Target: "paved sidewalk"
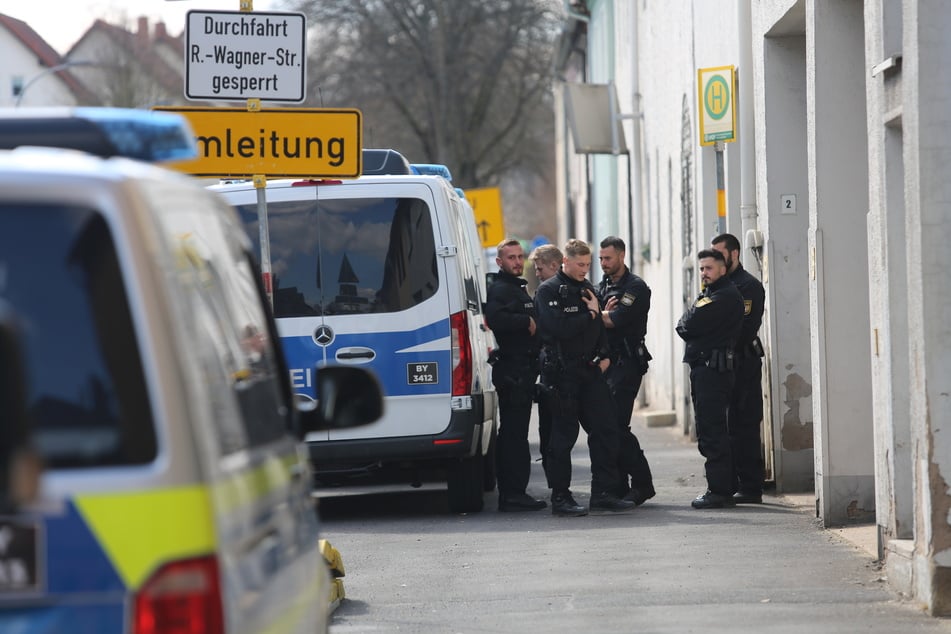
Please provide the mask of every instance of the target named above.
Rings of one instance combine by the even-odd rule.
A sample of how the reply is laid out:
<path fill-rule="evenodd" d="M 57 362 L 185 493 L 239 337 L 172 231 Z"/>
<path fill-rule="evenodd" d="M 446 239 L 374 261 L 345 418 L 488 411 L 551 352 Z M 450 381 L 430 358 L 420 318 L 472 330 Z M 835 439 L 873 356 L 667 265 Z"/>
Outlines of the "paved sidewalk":
<path fill-rule="evenodd" d="M 930 617 L 915 604 L 907 602 L 891 589 L 877 560 L 874 526 L 823 529 L 815 517 L 814 495 L 808 494 L 786 496 L 766 494 L 762 505 L 742 505 L 732 509 L 696 511 L 689 506 L 692 499 L 704 490 L 703 461 L 695 443 L 683 435 L 679 426 L 645 428 L 635 412 L 634 431 L 646 453 L 653 472 L 657 496 L 635 511 L 637 534 L 632 541 L 629 559 L 636 562 L 631 606 L 636 608 L 636 625 L 630 632 L 800 632 L 807 628 L 812 632 L 951 632 L 951 620 Z M 575 480 L 585 477 L 590 482 L 584 433 L 575 450 Z"/>
<path fill-rule="evenodd" d="M 634 428 L 646 452 L 655 477 L 656 497 L 633 511 L 572 518 L 554 517 L 549 510 L 527 513 L 499 513 L 496 493 L 486 495 L 484 512 L 464 515 L 449 514 L 444 485 L 373 496 L 322 500 L 323 531 L 346 560 L 346 599 L 334 615 L 331 630 L 334 634 L 374 632 L 529 634 L 627 632 L 642 634 L 853 634 L 951 633 L 951 620 L 933 618 L 892 591 L 873 553 L 842 537 L 870 534 L 870 527 L 824 531 L 816 521 L 812 496 L 766 496 L 764 504 L 698 512 L 690 507 L 691 500 L 704 489 L 703 460 L 694 444 L 674 427 L 648 428 L 638 425 Z M 579 503 L 588 504 L 591 470 L 583 432 L 573 454 L 573 490 Z M 534 461 L 529 492 L 548 497 L 540 462 Z M 533 456 L 538 458 L 537 429 L 533 422 L 531 433 Z"/>

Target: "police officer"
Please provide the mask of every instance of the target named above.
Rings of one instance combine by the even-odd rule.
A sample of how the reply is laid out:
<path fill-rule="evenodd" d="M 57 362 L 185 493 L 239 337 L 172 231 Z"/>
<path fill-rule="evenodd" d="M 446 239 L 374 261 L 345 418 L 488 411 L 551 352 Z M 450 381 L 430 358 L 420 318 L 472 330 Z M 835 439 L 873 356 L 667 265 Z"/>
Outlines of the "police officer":
<path fill-rule="evenodd" d="M 527 282 L 522 277 L 525 256 L 523 248 L 517 240 L 509 239 L 499 244 L 496 261 L 500 270 L 492 285 L 488 288 L 485 314 L 488 326 L 492 329 L 499 347 L 494 353 L 492 379 L 498 393 L 500 421 L 496 459 L 500 511 L 538 510 L 547 507 L 546 503 L 527 494 L 526 489 L 530 478 L 531 456 L 528 440 L 528 431 L 538 369 L 538 345 L 534 303 L 525 289 Z"/>
<path fill-rule="evenodd" d="M 590 269 L 592 256 L 590 247 L 584 241 L 573 239 L 567 242 L 561 271 L 540 285 L 534 298 L 543 345 L 541 362 L 542 378 L 551 399 L 552 422 L 547 461 L 547 476 L 552 492 L 552 511 L 555 515 L 578 516 L 587 514 L 587 510 L 576 502 L 570 490 L 571 474 L 571 453 L 579 433 L 579 423 L 587 432 L 592 474 L 590 510 L 621 511 L 632 509 L 634 504 L 615 495 L 618 484 L 616 415 L 613 400 L 603 374 L 610 364 L 606 334 L 595 289 L 586 278 Z"/>
<path fill-rule="evenodd" d="M 651 292 L 644 280 L 630 271 L 624 263 L 626 249 L 624 241 L 620 237 L 611 236 L 601 240 L 599 258 L 604 277 L 598 288 L 602 318 L 606 327 L 611 354 L 611 363 L 605 376 L 616 405 L 619 440 L 619 495 L 640 505 L 655 495 L 650 467 L 636 436 L 631 430 L 631 418 L 635 400 L 650 359 L 644 340 L 646 334 Z"/>
<path fill-rule="evenodd" d="M 757 334 L 761 324 L 765 300 L 765 292 L 762 283 L 745 269 L 740 262 L 740 243 L 736 237 L 729 233 L 719 235 L 712 240 L 712 247 L 724 255 L 729 278 L 737 287 L 744 299 L 744 315 L 741 332 L 737 341 L 734 357 L 735 381 L 728 414 L 728 420 L 734 468 L 735 503 L 762 503 L 764 475 L 764 465 L 762 452 L 761 425 L 763 414 L 763 402 L 761 375 L 763 348 Z"/>
<path fill-rule="evenodd" d="M 534 271 L 539 283 L 543 282 L 557 274 L 560 269 L 564 256 L 558 247 L 552 244 L 545 244 L 537 247 L 533 250 L 529 257 L 533 264 Z M 550 437 L 551 421 L 552 415 L 549 406 L 549 399 L 540 394 L 537 399 L 538 407 L 539 448 L 541 455 L 543 469 L 547 472 L 547 450 Z"/>
<path fill-rule="evenodd" d="M 721 252 L 711 249 L 698 252 L 700 275 L 704 290 L 695 302 L 685 312 L 676 326 L 677 333 L 685 342 L 684 362 L 690 366 L 691 395 L 694 411 L 699 452 L 706 458 L 705 467 L 707 491 L 693 500 L 692 507 L 697 509 L 720 508 L 736 506 L 733 496 L 733 467 L 727 415 L 734 378 L 733 369 L 733 352 L 742 327 L 744 306 L 741 294 L 727 276 L 725 260 Z"/>

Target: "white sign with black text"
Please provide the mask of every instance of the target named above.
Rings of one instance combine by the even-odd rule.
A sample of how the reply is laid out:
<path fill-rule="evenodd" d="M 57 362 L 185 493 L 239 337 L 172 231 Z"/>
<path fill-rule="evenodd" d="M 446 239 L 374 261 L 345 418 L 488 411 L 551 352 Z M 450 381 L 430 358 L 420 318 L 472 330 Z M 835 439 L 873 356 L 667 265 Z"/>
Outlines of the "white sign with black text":
<path fill-rule="evenodd" d="M 188 11 L 186 21 L 185 97 L 192 100 L 231 101 L 253 99 L 264 101 L 301 102 L 305 97 L 306 57 L 305 53 L 306 23 L 304 14 L 240 11 Z"/>

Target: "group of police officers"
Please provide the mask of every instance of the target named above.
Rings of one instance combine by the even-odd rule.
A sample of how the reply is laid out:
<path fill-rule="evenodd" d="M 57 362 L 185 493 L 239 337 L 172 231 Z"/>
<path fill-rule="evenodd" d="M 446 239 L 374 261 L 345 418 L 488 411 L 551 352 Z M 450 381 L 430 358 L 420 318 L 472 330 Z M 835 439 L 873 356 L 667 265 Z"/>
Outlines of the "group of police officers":
<path fill-rule="evenodd" d="M 625 266 L 625 243 L 613 235 L 600 242 L 599 261 L 605 278 L 596 289 L 588 280 L 593 255 L 587 242 L 569 239 L 562 252 L 552 244 L 539 247 L 530 256 L 540 283 L 533 299 L 526 290 L 524 249 L 517 240 L 504 240 L 497 249 L 498 274 L 488 291 L 485 316 L 498 345 L 492 356 L 493 380 L 499 399 L 500 422 L 496 457 L 500 512 L 546 509 L 546 502 L 527 493 L 531 464 L 528 434 L 532 403 L 538 401 L 540 448 L 554 515 L 581 516 L 591 512 L 619 512 L 633 509 L 656 495 L 649 464 L 630 425 L 634 403 L 651 358 L 645 343 L 651 292 L 646 283 Z M 699 452 L 704 456 L 708 489 L 691 503 L 694 508 L 724 508 L 740 503 L 761 503 L 764 477 L 761 447 L 762 394 L 760 383 L 762 348 L 757 335 L 762 319 L 765 295 L 762 284 L 741 266 L 739 241 L 732 234 L 721 234 L 698 257 L 703 290 L 677 323 L 676 332 L 686 341 L 684 360 L 689 366 Z M 582 427 L 587 435 L 592 474 L 589 508 L 579 505 L 571 491 L 571 454 Z"/>

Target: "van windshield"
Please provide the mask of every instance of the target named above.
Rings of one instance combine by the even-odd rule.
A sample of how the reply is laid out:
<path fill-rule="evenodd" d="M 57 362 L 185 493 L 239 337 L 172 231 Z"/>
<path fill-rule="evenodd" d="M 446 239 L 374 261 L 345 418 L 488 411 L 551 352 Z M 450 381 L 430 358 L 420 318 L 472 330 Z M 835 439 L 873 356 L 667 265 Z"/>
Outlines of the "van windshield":
<path fill-rule="evenodd" d="M 429 206 L 423 200 L 412 198 L 365 198 L 312 200 L 268 202 L 268 214 L 275 315 L 279 317 L 397 312 L 411 308 L 436 294 L 439 284 L 434 234 Z M 246 232 L 255 244 L 255 252 L 260 253 L 259 233 L 256 204 L 237 207 Z"/>
<path fill-rule="evenodd" d="M 7 203 L 0 204 L 0 298 L 11 306 L 16 316 L 27 386 L 27 414 L 33 442 L 48 468 L 59 468 L 150 463 L 156 456 L 156 439 L 140 356 L 114 243 L 105 219 L 96 211 L 82 207 Z"/>

